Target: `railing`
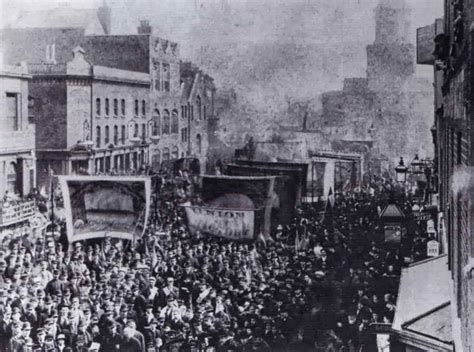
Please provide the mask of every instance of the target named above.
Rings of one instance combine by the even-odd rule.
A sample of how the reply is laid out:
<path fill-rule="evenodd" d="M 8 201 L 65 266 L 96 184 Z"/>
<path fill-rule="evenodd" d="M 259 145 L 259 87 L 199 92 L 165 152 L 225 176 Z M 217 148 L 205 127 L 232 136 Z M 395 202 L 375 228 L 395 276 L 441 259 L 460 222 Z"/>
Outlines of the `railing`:
<path fill-rule="evenodd" d="M 26 202 L 22 202 L 15 204 L 5 205 L 5 202 L 0 208 L 0 226 L 6 226 L 18 223 L 29 219 L 34 216 L 35 212 L 35 201 L 28 201 Z"/>
<path fill-rule="evenodd" d="M 43 74 L 47 75 L 52 74 L 66 74 L 67 70 L 67 68 L 66 64 L 29 64 L 28 67 L 29 73 L 35 75 L 39 75 Z"/>

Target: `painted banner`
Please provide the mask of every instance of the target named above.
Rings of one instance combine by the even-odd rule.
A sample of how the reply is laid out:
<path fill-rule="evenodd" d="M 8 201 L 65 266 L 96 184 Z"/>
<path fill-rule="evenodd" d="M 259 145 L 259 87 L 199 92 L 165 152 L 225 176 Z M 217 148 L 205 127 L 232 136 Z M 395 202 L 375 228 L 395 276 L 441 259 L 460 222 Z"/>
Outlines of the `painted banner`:
<path fill-rule="evenodd" d="M 254 238 L 255 210 L 250 210 L 215 208 L 195 206 L 184 206 L 187 216 L 189 229 L 194 235 L 198 231 L 233 240 L 250 240 Z"/>
<path fill-rule="evenodd" d="M 218 207 L 234 209 L 238 208 L 249 209 L 258 209 L 255 215 L 256 219 L 256 231 L 266 234 L 270 234 L 271 216 L 272 205 L 275 200 L 274 196 L 275 194 L 274 190 L 275 176 L 224 176 L 202 175 L 202 196 L 204 203 L 208 205 L 220 198 L 226 198 L 231 199 L 235 197 L 247 198 L 251 204 L 248 204 L 243 207 L 237 204 L 233 205 L 215 204 L 211 207 Z"/>
<path fill-rule="evenodd" d="M 69 242 L 102 237 L 113 237 L 134 240 L 142 237 L 149 214 L 151 187 L 151 181 L 150 177 L 106 176 L 60 176 L 59 178 L 64 200 L 67 226 L 67 233 Z"/>
<path fill-rule="evenodd" d="M 268 168 L 264 166 L 253 166 L 229 164 L 226 167 L 226 171 L 229 175 L 236 176 L 264 176 L 268 175 L 277 177 L 275 181 L 274 190 L 279 200 L 272 205 L 272 224 L 288 224 L 293 220 L 295 207 L 301 203 L 301 196 L 302 192 L 301 185 L 299 182 L 300 173 L 298 170 L 287 168 Z"/>

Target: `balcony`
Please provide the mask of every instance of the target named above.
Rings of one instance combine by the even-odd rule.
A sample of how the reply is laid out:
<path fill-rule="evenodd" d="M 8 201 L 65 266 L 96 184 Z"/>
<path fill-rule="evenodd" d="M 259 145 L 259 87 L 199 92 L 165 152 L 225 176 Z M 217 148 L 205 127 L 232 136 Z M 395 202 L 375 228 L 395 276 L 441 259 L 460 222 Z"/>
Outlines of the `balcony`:
<path fill-rule="evenodd" d="M 27 129 L 19 131 L 10 131 L 0 130 L 0 152 L 4 153 L 7 152 L 19 152 L 31 150 L 35 148 L 35 128 L 34 124 L 29 124 Z"/>
<path fill-rule="evenodd" d="M 7 203 L 3 203 L 0 207 L 0 227 L 11 225 L 27 220 L 33 217 L 36 209 L 34 201 L 30 201 L 26 202 L 12 203 L 8 206 Z"/>

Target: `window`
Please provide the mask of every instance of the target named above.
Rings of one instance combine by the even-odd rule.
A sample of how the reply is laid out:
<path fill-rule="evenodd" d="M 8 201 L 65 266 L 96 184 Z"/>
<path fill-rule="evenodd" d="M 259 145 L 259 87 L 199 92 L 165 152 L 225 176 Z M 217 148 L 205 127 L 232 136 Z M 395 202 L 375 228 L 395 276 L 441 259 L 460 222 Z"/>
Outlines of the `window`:
<path fill-rule="evenodd" d="M 96 115 L 99 116 L 101 115 L 101 100 L 100 98 L 96 98 Z"/>
<path fill-rule="evenodd" d="M 174 134 L 178 134 L 179 132 L 179 121 L 178 112 L 177 110 L 173 110 L 172 114 L 172 118 L 171 133 Z"/>
<path fill-rule="evenodd" d="M 183 104 L 181 107 L 181 118 L 183 118 L 184 120 L 185 116 L 185 108 Z"/>
<path fill-rule="evenodd" d="M 164 64 L 162 65 L 163 71 L 163 90 L 166 92 L 170 92 L 170 65 L 168 64 Z"/>
<path fill-rule="evenodd" d="M 193 120 L 194 120 L 194 106 L 192 105 L 190 105 L 190 119 Z"/>
<path fill-rule="evenodd" d="M 164 148 L 163 153 L 162 160 L 165 161 L 170 160 L 170 149 L 168 148 Z"/>
<path fill-rule="evenodd" d="M 105 126 L 105 130 L 104 143 L 107 144 L 110 142 L 110 133 L 109 126 Z"/>
<path fill-rule="evenodd" d="M 457 149 L 456 153 L 457 165 L 461 165 L 462 163 L 462 158 L 463 155 L 462 150 L 462 142 L 463 144 L 462 138 L 462 134 L 463 133 L 459 132 L 457 134 Z"/>
<path fill-rule="evenodd" d="M 109 100 L 107 97 L 105 100 L 105 115 L 108 116 L 109 116 Z"/>
<path fill-rule="evenodd" d="M 163 125 L 163 129 L 162 133 L 165 134 L 170 134 L 171 130 L 171 127 L 170 114 L 168 110 L 164 110 Z"/>
<path fill-rule="evenodd" d="M 134 126 L 134 137 L 138 137 L 139 131 L 138 132 L 139 127 L 137 123 L 135 123 Z"/>
<path fill-rule="evenodd" d="M 200 154 L 202 151 L 202 139 L 200 134 L 197 134 L 196 136 L 197 152 Z"/>
<path fill-rule="evenodd" d="M 11 131 L 11 130 L 15 131 L 19 130 L 19 123 L 18 108 L 19 94 L 17 93 L 6 93 L 6 114 L 7 124 L 6 129 Z"/>
<path fill-rule="evenodd" d="M 153 62 L 154 74 L 154 88 L 156 91 L 160 91 L 161 89 L 160 70 L 160 63 L 156 61 Z"/>
<path fill-rule="evenodd" d="M 187 142 L 188 140 L 188 128 L 186 127 L 181 129 L 181 138 L 182 142 Z"/>
<path fill-rule="evenodd" d="M 117 125 L 115 125 L 114 128 L 114 145 L 118 145 L 119 135 L 119 130 Z"/>
<path fill-rule="evenodd" d="M 126 106 L 125 99 L 121 99 L 121 115 L 124 116 L 126 115 Z"/>
<path fill-rule="evenodd" d="M 158 168 L 160 164 L 160 150 L 158 149 L 157 148 L 152 156 L 152 167 L 154 168 Z"/>
<path fill-rule="evenodd" d="M 179 151 L 178 146 L 175 146 L 174 148 L 173 146 L 172 159 L 178 159 L 179 157 Z"/>
<path fill-rule="evenodd" d="M 161 125 L 161 120 L 160 113 L 158 109 L 155 109 L 153 115 L 153 120 L 152 135 L 157 136 L 159 136 L 161 133 L 161 129 L 160 131 Z"/>
<path fill-rule="evenodd" d="M 14 194 L 18 192 L 18 178 L 17 180 L 18 174 L 18 167 L 16 163 L 15 162 L 11 162 L 8 166 L 7 177 L 7 190 L 12 194 Z"/>
<path fill-rule="evenodd" d="M 201 114 L 202 108 L 202 104 L 200 96 L 198 96 L 196 100 L 196 106 L 198 118 L 198 120 L 201 120 L 202 118 Z"/>
<path fill-rule="evenodd" d="M 139 101 L 137 100 L 135 100 L 135 104 L 134 109 L 135 116 L 138 116 L 139 114 Z"/>
<path fill-rule="evenodd" d="M 99 149 L 101 145 L 101 128 L 102 127 L 98 126 L 96 128 L 96 145 Z"/>
<path fill-rule="evenodd" d="M 121 127 L 121 143 L 124 144 L 125 144 L 126 134 L 126 127 L 127 126 L 123 125 Z"/>
<path fill-rule="evenodd" d="M 114 99 L 114 106 L 113 108 L 115 118 L 117 115 L 118 117 L 118 99 Z"/>
<path fill-rule="evenodd" d="M 142 124 L 141 138 L 144 140 L 146 137 L 146 124 Z"/>
<path fill-rule="evenodd" d="M 51 44 L 46 46 L 46 61 L 55 61 L 55 44 Z"/>
<path fill-rule="evenodd" d="M 142 100 L 142 116 L 145 117 L 146 115 L 146 101 L 144 100 Z"/>
<path fill-rule="evenodd" d="M 206 107 L 207 106 L 203 105 L 203 119 L 206 120 L 207 118 Z"/>

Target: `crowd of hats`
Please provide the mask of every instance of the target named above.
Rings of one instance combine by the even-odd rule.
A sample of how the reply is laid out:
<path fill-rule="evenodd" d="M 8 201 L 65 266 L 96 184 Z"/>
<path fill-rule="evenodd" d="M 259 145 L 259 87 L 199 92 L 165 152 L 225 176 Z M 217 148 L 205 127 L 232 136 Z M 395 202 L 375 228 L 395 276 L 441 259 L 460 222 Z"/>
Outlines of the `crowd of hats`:
<path fill-rule="evenodd" d="M 23 351 L 27 348 L 40 351 L 55 350 L 84 351 L 92 349 L 103 351 L 121 350 L 140 351 L 191 351 L 195 350 L 242 351 L 326 350 L 329 346 L 342 350 L 370 343 L 369 324 L 376 322 L 390 322 L 394 313 L 394 303 L 401 264 L 399 249 L 378 242 L 374 235 L 379 232 L 376 200 L 368 196 L 357 201 L 349 197 L 338 200 L 330 219 L 321 220 L 314 208 L 299 208 L 291 225 L 277 227 L 267 240 L 250 243 L 240 243 L 205 235 L 191 235 L 186 227 L 180 203 L 189 200 L 189 192 L 171 178 L 161 183 L 161 198 L 159 210 L 152 218 L 144 238 L 134 247 L 122 240 L 106 238 L 94 242 L 69 244 L 55 240 L 33 240 L 25 236 L 11 242 L 0 251 L 0 350 Z M 160 228 L 155 227 L 159 217 Z"/>

